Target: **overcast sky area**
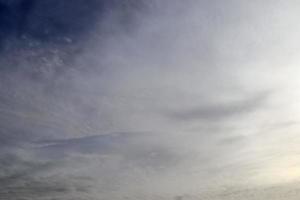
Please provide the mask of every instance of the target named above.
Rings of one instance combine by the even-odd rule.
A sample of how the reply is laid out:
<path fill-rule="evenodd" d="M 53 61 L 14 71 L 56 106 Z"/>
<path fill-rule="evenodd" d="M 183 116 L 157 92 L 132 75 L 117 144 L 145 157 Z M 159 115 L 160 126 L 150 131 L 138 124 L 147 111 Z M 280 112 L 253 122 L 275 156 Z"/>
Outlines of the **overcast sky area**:
<path fill-rule="evenodd" d="M 0 199 L 11 200 L 209 200 L 295 200 L 300 198 L 300 78 L 300 38 L 300 2 L 295 0 L 132 0 L 0 0 Z"/>

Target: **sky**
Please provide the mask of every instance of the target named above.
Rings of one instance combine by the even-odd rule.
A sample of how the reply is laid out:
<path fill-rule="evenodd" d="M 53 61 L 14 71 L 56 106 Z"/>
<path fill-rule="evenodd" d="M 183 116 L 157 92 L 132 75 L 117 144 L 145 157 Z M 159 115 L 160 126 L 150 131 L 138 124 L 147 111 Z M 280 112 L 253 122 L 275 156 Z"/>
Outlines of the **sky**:
<path fill-rule="evenodd" d="M 0 0 L 0 199 L 13 200 L 105 200 L 109 199 L 122 200 L 181 200 L 216 199 L 231 200 L 243 199 L 250 200 L 293 200 L 300 198 L 300 139 L 299 132 L 300 108 L 299 53 L 300 47 L 299 32 L 300 2 L 293 0 L 230 0 L 226 1 L 216 0 L 76 0 Z"/>

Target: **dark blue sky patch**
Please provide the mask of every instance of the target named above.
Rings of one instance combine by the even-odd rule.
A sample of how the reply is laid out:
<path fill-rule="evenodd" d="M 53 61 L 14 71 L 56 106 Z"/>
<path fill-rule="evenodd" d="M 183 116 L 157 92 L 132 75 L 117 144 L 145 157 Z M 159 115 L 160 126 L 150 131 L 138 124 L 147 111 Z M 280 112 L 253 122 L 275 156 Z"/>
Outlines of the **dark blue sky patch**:
<path fill-rule="evenodd" d="M 99 19 L 109 13 L 116 12 L 116 11 L 126 13 L 128 16 L 131 8 L 134 8 L 138 1 L 131 1 L 124 3 L 116 1 L 102 0 L 75 0 L 71 1 L 65 0 L 45 0 L 41 1 L 35 0 L 28 0 L 6 1 L 2 0 L 0 3 L 0 37 L 2 41 L 10 37 L 22 38 L 27 37 L 44 41 L 49 41 L 58 40 L 61 38 L 67 37 L 75 40 L 80 38 L 92 30 L 95 24 L 99 22 Z"/>

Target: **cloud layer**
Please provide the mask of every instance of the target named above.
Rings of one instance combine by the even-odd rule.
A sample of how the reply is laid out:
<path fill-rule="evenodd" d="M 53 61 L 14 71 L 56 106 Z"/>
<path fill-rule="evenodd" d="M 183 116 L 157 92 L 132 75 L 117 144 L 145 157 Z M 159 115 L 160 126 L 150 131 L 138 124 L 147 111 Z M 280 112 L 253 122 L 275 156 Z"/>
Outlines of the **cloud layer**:
<path fill-rule="evenodd" d="M 125 199 L 220 199 L 294 199 L 298 197 L 300 172 L 298 154 L 299 98 L 298 63 L 299 4 L 295 1 L 216 1 L 155 1 L 91 1 L 87 4 L 83 1 L 72 2 L 51 0 L 40 2 L 32 1 L 32 8 L 26 10 L 22 1 L 1 1 L 0 7 L 8 18 L 0 20 L 2 50 L 0 60 L 0 197 L 7 199 L 80 199 L 84 200 Z M 19 16 L 27 14 L 26 20 L 22 21 Z"/>

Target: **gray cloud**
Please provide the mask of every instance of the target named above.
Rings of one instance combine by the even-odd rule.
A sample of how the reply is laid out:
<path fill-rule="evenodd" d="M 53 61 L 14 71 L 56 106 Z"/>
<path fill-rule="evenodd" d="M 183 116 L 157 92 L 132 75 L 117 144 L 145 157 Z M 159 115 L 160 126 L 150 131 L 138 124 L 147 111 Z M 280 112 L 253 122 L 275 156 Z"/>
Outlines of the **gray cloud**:
<path fill-rule="evenodd" d="M 186 111 L 176 111 L 169 114 L 170 118 L 181 120 L 197 120 L 209 122 L 209 121 L 213 122 L 217 122 L 221 120 L 228 120 L 233 117 L 239 117 L 252 112 L 261 108 L 265 103 L 266 99 L 268 95 L 267 93 L 253 97 L 246 98 L 245 100 L 241 100 L 224 103 L 223 102 L 215 105 L 204 105 L 200 107 L 193 108 Z"/>
<path fill-rule="evenodd" d="M 37 143 L 38 151 L 43 156 L 55 158 L 57 159 L 78 154 L 89 155 L 97 155 L 101 157 L 110 157 L 116 156 L 121 158 L 125 163 L 129 163 L 151 168 L 157 168 L 168 167 L 176 165 L 176 161 L 182 159 L 178 152 L 174 151 L 167 146 L 164 146 L 155 140 L 152 139 L 150 133 L 110 133 L 110 134 L 94 136 L 89 136 L 77 138 L 73 138 L 62 140 L 52 140 L 40 142 Z"/>

